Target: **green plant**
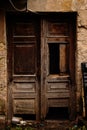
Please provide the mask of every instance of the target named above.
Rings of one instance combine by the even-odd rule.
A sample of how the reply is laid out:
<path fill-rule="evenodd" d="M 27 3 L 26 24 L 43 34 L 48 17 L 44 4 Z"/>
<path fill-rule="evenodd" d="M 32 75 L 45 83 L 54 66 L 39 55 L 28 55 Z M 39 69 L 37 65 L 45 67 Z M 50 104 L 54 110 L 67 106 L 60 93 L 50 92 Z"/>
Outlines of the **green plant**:
<path fill-rule="evenodd" d="M 23 130 L 33 130 L 33 128 L 31 127 L 25 127 L 25 129 Z"/>
<path fill-rule="evenodd" d="M 87 130 L 85 126 L 84 127 L 83 125 L 82 130 Z"/>
<path fill-rule="evenodd" d="M 16 126 L 16 130 L 22 130 L 22 127 L 18 126 Z"/>
<path fill-rule="evenodd" d="M 11 126 L 9 125 L 4 129 L 9 130 L 11 130 Z"/>

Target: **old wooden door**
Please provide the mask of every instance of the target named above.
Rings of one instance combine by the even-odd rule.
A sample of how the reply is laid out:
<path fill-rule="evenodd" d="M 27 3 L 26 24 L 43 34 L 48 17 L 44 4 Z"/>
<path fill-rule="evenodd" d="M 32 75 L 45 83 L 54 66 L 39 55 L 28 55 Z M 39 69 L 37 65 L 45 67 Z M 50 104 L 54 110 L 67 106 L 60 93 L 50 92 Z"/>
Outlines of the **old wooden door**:
<path fill-rule="evenodd" d="M 40 21 L 37 17 L 30 15 L 25 14 L 21 15 L 14 15 L 10 14 L 7 18 L 7 23 L 8 47 L 8 82 L 9 84 L 8 91 L 9 109 L 8 116 L 10 119 L 14 116 L 18 116 L 29 119 L 39 119 L 40 109 Z"/>
<path fill-rule="evenodd" d="M 75 109 L 75 65 L 75 52 L 76 28 L 76 14 L 72 14 L 62 13 L 64 14 L 59 13 L 50 17 L 50 16 L 45 17 L 42 22 L 43 27 L 42 30 L 42 35 L 43 39 L 42 40 L 42 44 L 41 49 L 42 47 L 41 62 L 42 63 L 41 70 L 42 74 L 41 85 L 41 114 L 42 118 L 47 119 L 53 119 L 64 116 L 67 114 L 69 119 L 74 119 L 76 110 Z M 65 110 L 65 114 L 63 113 Z M 43 106 L 44 103 L 44 108 Z M 44 61 L 43 59 L 44 57 Z"/>
<path fill-rule="evenodd" d="M 75 102 L 73 102 L 72 97 L 74 100 L 75 96 L 75 63 L 74 65 L 75 57 L 75 25 L 75 15 L 71 14 L 69 14 L 69 15 L 65 13 L 66 14 L 61 14 L 53 15 L 55 14 L 47 15 L 38 15 L 40 16 L 27 14 L 18 15 L 14 15 L 10 14 L 7 18 L 7 28 L 8 50 L 8 100 L 9 104 L 8 109 L 8 116 L 10 120 L 13 116 L 21 116 L 30 119 L 40 120 L 41 119 L 47 119 L 47 115 L 52 108 L 55 114 L 55 109 L 62 108 L 68 108 L 69 117 L 70 117 L 74 116 L 75 108 L 72 106 L 75 106 Z"/>

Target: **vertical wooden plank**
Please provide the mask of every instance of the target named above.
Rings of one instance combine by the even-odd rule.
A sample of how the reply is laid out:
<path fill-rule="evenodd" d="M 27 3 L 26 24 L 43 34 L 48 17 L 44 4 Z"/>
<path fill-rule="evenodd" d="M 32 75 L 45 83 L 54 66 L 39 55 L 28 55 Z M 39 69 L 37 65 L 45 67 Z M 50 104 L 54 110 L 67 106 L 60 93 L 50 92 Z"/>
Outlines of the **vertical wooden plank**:
<path fill-rule="evenodd" d="M 60 44 L 59 50 L 60 52 L 60 59 L 59 57 L 60 60 L 59 62 L 60 66 L 59 64 L 60 72 L 61 73 L 67 72 L 66 71 L 66 45 L 64 44 Z"/>
<path fill-rule="evenodd" d="M 46 60 L 47 56 L 47 45 L 45 44 L 46 42 L 46 28 L 47 24 L 45 20 L 43 19 L 42 18 L 41 25 L 41 119 L 45 119 L 46 113 L 46 109 L 47 105 L 46 107 L 47 103 L 46 105 L 47 100 L 45 96 L 46 94 L 45 90 L 46 92 L 46 87 L 45 83 L 47 68 L 46 69 L 47 65 L 46 63 L 48 62 L 47 58 Z M 47 60 L 47 62 L 45 61 Z M 44 103 L 44 107 L 43 105 Z"/>

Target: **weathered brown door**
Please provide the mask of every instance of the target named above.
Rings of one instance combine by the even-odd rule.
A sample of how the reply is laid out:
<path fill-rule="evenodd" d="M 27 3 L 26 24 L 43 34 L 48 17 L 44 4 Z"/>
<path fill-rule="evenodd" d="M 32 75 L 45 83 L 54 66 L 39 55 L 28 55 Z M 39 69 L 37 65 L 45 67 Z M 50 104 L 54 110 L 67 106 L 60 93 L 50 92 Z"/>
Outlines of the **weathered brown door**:
<path fill-rule="evenodd" d="M 8 49 L 8 100 L 9 104 L 8 109 L 9 107 L 8 116 L 10 120 L 13 116 L 23 116 L 26 118 L 38 120 L 42 119 L 46 119 L 50 109 L 53 109 L 55 112 L 55 108 L 68 108 L 69 116 L 71 119 L 74 115 L 75 109 L 76 108 L 71 106 L 75 106 L 75 102 L 73 102 L 72 97 L 75 98 L 75 74 L 74 76 L 75 68 L 75 56 L 75 25 L 74 27 L 75 21 L 75 15 L 71 14 L 72 15 L 65 14 L 39 16 L 35 15 L 23 14 L 21 15 L 9 15 L 9 17 L 7 17 L 7 27 Z M 11 17 L 13 19 L 10 21 Z"/>
<path fill-rule="evenodd" d="M 22 15 L 9 15 L 9 17 L 7 17 L 8 41 L 8 81 L 9 85 L 8 89 L 8 93 L 9 107 L 8 117 L 11 118 L 14 116 L 22 116 L 29 119 L 31 118 L 35 120 L 35 119 L 39 119 L 40 109 L 40 23 L 39 18 L 31 15 L 24 14 Z"/>
<path fill-rule="evenodd" d="M 42 65 L 41 70 L 42 75 L 41 86 L 41 114 L 42 118 L 47 119 L 53 119 L 64 116 L 67 114 L 69 119 L 74 119 L 75 117 L 75 93 L 75 43 L 76 37 L 75 39 L 76 34 L 75 32 L 76 26 L 75 28 L 76 22 L 76 15 L 71 13 L 72 14 L 66 14 L 68 13 L 60 14 L 62 13 L 58 14 L 57 14 L 52 17 L 49 16 L 42 21 L 43 28 L 42 29 L 42 43 L 41 49 L 42 47 L 41 60 Z M 63 113 L 65 110 L 65 114 Z M 44 108 L 43 106 L 44 103 Z"/>

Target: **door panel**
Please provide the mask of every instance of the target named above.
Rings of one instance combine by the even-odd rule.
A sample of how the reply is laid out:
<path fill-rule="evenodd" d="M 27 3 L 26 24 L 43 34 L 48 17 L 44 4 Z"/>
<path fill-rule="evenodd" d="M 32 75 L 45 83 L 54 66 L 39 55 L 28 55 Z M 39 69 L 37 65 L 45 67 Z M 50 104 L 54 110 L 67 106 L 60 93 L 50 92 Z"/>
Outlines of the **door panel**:
<path fill-rule="evenodd" d="M 75 39 L 71 36 L 74 36 L 75 35 L 73 29 L 74 31 L 75 27 L 72 21 L 70 19 L 72 18 L 60 16 L 58 17 L 50 18 L 46 18 L 46 20 L 43 20 L 43 29 L 42 34 L 44 38 L 43 44 L 42 48 L 43 47 L 42 59 L 43 61 L 43 56 L 45 60 L 44 63 L 40 62 L 43 64 L 44 64 L 44 72 L 43 69 L 41 71 L 43 75 L 43 79 L 41 91 L 41 110 L 42 118 L 47 119 L 47 113 L 49 116 L 49 112 L 51 108 L 53 113 L 53 108 L 55 114 L 55 108 L 63 108 L 67 107 L 69 111 L 67 112 L 69 113 L 68 118 L 74 118 L 75 109 L 76 108 L 72 106 L 76 103 L 72 101 L 73 98 L 75 102 L 75 75 L 75 64 L 71 61 L 75 61 L 75 47 L 74 43 Z M 72 96 L 72 92 L 74 95 L 74 96 Z M 44 103 L 44 107 L 42 107 L 43 105 Z M 72 114 L 73 112 L 73 116 Z"/>
<path fill-rule="evenodd" d="M 35 101 L 36 103 L 35 99 L 26 99 L 25 101 L 21 99 L 14 99 L 13 102 L 13 107 L 14 105 L 13 112 L 15 114 L 36 114 L 35 105 L 36 104 Z"/>
<path fill-rule="evenodd" d="M 30 44 L 30 42 L 28 45 L 28 42 L 25 46 L 25 43 L 19 44 L 21 43 L 17 44 L 19 43 L 15 43 L 14 48 L 14 74 L 35 74 L 35 47 L 34 43 Z"/>
<path fill-rule="evenodd" d="M 47 115 L 49 112 L 50 108 L 54 109 L 55 112 L 55 108 L 68 108 L 69 112 L 69 117 L 74 116 L 75 109 L 72 107 L 75 106 L 75 101 L 73 104 L 72 97 L 74 100 L 75 96 L 75 67 L 74 62 L 71 61 L 75 61 L 75 44 L 74 46 L 75 41 L 74 37 L 75 33 L 72 28 L 76 29 L 73 23 L 75 23 L 75 16 L 73 15 L 63 15 L 65 14 L 58 15 L 52 16 L 54 15 L 38 17 L 35 15 L 24 14 L 20 15 L 13 15 L 15 16 L 13 18 L 11 14 L 8 18 L 7 16 L 8 34 L 8 75 L 8 91 L 9 109 L 8 113 L 10 120 L 13 116 L 18 115 L 34 115 L 36 120 L 45 119 L 47 119 Z M 12 21 L 9 21 L 11 16 L 13 19 Z M 12 113 L 10 113 L 10 112 L 12 108 Z"/>
<path fill-rule="evenodd" d="M 35 23 L 32 23 L 35 21 L 22 21 L 24 20 L 20 21 L 14 24 L 13 33 L 13 51 L 14 55 L 13 53 L 14 58 L 13 63 L 14 74 L 35 74 L 36 72 L 36 66 L 37 55 L 35 58 L 36 53 L 37 45 L 36 47 L 37 41 L 35 32 L 36 26 L 35 28 Z"/>
<path fill-rule="evenodd" d="M 34 115 L 36 120 L 40 119 L 39 118 L 40 105 L 39 104 L 39 96 L 40 90 L 39 92 L 40 86 L 39 80 L 40 66 L 40 43 L 40 39 L 39 37 L 40 33 L 39 28 L 40 26 L 38 17 L 37 20 L 35 17 L 31 16 L 31 20 L 26 13 L 23 16 L 19 15 L 14 15 L 14 17 L 11 16 L 13 15 L 9 16 L 13 18 L 13 19 L 10 24 L 10 21 L 8 21 L 9 26 L 10 36 L 8 36 L 8 70 L 10 71 L 9 76 L 9 85 L 10 83 L 8 90 L 9 94 L 10 94 L 8 98 L 9 98 L 9 102 L 12 104 L 9 103 L 9 118 L 11 118 L 16 115 L 19 116 L 26 115 L 27 117 L 27 113 L 29 115 Z M 10 115 L 10 110 L 12 107 L 12 112 Z"/>

